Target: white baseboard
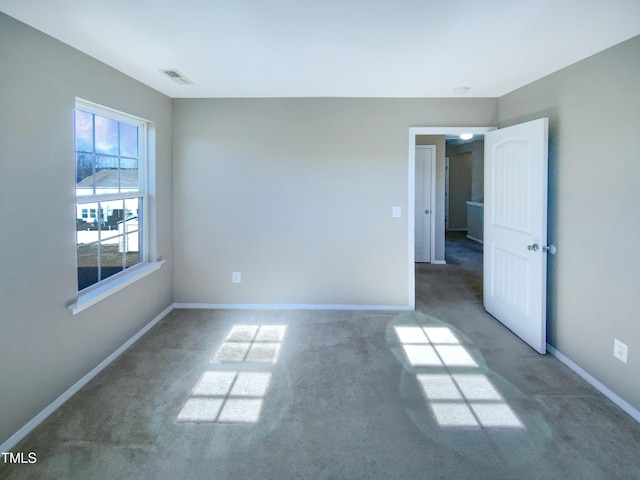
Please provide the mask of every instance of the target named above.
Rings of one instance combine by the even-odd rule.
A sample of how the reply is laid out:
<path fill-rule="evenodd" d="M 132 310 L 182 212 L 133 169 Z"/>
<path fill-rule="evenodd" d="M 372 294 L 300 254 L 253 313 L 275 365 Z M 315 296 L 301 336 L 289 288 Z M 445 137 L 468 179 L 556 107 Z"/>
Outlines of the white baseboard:
<path fill-rule="evenodd" d="M 467 235 L 466 238 L 479 243 L 482 244 L 483 244 L 483 240 L 480 239 L 470 235 Z"/>
<path fill-rule="evenodd" d="M 550 353 L 593 387 L 604 395 L 638 422 L 640 423 L 640 411 L 635 408 L 591 375 L 570 359 L 549 344 L 547 344 L 547 350 Z"/>
<path fill-rule="evenodd" d="M 200 303 L 174 303 L 175 309 L 226 309 L 249 310 L 346 310 L 379 311 L 406 311 L 413 310 L 409 305 L 362 305 L 328 304 L 222 304 Z"/>
<path fill-rule="evenodd" d="M 431 262 L 429 262 L 433 265 L 445 265 L 446 263 L 446 261 L 444 260 L 435 260 Z"/>
<path fill-rule="evenodd" d="M 31 420 L 2 444 L 0 446 L 0 452 L 9 452 L 13 447 L 42 422 L 63 404 L 116 359 L 162 319 L 174 309 L 174 305 L 170 305 L 127 341 L 72 386 L 46 407 Z"/>

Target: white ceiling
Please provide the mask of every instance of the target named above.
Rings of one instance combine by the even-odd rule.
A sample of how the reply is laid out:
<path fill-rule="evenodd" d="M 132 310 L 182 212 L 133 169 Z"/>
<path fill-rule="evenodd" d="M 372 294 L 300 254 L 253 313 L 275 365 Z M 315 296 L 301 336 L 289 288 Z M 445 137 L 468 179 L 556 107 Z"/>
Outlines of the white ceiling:
<path fill-rule="evenodd" d="M 172 97 L 453 97 L 455 87 L 469 86 L 468 97 L 497 97 L 640 33 L 640 0 L 419 0 L 0 0 L 0 10 L 82 51 Z M 158 70 L 175 68 L 194 81 L 193 85 L 177 85 Z"/>

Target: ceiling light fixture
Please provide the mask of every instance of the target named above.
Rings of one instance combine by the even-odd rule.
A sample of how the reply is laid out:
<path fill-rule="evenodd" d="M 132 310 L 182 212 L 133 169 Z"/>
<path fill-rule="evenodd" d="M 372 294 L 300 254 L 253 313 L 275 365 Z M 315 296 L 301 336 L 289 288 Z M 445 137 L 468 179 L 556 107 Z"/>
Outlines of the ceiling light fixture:
<path fill-rule="evenodd" d="M 469 140 L 473 138 L 473 134 L 469 133 L 462 133 L 464 134 L 460 134 L 459 138 L 462 140 Z"/>
<path fill-rule="evenodd" d="M 458 87 L 453 89 L 453 93 L 457 95 L 464 95 L 468 93 L 470 89 L 469 87 Z"/>

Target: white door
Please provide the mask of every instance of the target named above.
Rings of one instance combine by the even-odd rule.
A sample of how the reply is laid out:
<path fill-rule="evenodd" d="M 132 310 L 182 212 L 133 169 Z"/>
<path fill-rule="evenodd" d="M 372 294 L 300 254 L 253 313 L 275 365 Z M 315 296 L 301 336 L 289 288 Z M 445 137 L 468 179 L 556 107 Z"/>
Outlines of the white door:
<path fill-rule="evenodd" d="M 415 179 L 416 183 L 415 194 L 415 262 L 431 262 L 431 248 L 432 216 L 432 170 L 435 165 L 435 145 L 427 146 L 416 146 L 415 159 Z"/>
<path fill-rule="evenodd" d="M 542 354 L 546 353 L 546 297 L 547 205 L 548 118 L 544 118 L 485 134 L 485 207 L 484 236 L 484 303 L 485 309 L 538 352 Z"/>

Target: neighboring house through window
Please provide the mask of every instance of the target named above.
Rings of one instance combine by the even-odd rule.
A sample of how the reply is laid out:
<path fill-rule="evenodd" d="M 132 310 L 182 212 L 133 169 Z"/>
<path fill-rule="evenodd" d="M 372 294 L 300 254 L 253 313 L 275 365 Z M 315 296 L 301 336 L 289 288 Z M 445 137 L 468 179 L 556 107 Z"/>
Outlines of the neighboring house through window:
<path fill-rule="evenodd" d="M 147 122 L 137 118 L 83 101 L 77 100 L 75 114 L 76 228 L 78 291 L 82 291 L 148 260 L 147 243 L 148 234 L 146 216 L 148 209 L 147 156 Z"/>

